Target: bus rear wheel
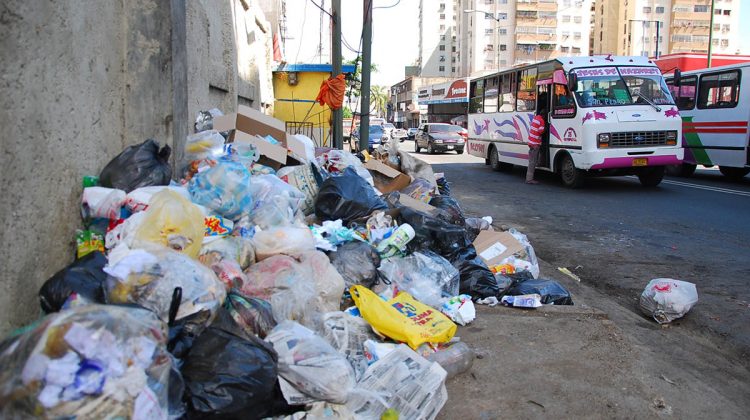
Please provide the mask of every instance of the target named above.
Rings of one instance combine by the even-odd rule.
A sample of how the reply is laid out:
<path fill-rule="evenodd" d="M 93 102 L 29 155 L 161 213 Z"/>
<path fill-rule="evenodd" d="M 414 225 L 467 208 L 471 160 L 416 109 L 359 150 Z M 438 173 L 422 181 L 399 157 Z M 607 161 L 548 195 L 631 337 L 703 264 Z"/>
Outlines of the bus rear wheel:
<path fill-rule="evenodd" d="M 680 165 L 671 165 L 666 167 L 666 174 L 669 175 L 674 176 L 689 177 L 693 175 L 696 170 L 697 166 L 694 164 L 684 163 Z"/>
<path fill-rule="evenodd" d="M 572 157 L 567 154 L 561 159 L 560 170 L 560 174 L 563 185 L 569 188 L 579 188 L 583 185 L 585 178 L 585 172 L 575 167 Z"/>
<path fill-rule="evenodd" d="M 513 168 L 513 164 L 508 163 L 499 161 L 497 149 L 493 146 L 490 146 L 489 153 L 489 163 L 491 167 L 495 171 L 511 171 Z"/>
<path fill-rule="evenodd" d="M 750 173 L 750 168 L 730 167 L 723 166 L 719 166 L 720 172 L 726 177 L 732 180 L 737 180 L 741 179 L 749 173 Z"/>
<path fill-rule="evenodd" d="M 641 183 L 645 187 L 654 187 L 658 185 L 662 180 L 665 173 L 665 169 L 662 165 L 661 167 L 655 167 L 643 168 L 637 175 Z"/>

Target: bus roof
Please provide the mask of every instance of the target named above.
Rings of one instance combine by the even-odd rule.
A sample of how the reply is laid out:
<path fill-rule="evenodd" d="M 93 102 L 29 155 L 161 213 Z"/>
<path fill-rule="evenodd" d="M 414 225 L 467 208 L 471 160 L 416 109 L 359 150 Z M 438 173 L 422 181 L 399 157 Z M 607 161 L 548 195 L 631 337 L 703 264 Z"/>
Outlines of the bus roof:
<path fill-rule="evenodd" d="M 630 66 L 657 67 L 653 60 L 642 56 L 624 56 L 602 55 L 591 56 L 559 57 L 551 60 L 525 65 L 519 65 L 492 74 L 471 78 L 474 80 L 489 78 L 495 75 L 511 71 L 516 71 L 521 70 L 529 66 L 540 65 L 551 63 L 558 63 L 566 73 L 573 69 L 589 67 L 616 66 Z"/>

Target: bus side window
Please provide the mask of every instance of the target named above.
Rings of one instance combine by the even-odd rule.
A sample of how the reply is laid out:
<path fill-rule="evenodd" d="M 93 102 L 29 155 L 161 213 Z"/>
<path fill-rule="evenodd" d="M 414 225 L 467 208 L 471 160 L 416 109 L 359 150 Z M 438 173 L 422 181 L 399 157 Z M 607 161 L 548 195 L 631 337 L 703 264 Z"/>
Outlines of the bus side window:
<path fill-rule="evenodd" d="M 568 89 L 567 85 L 559 84 L 554 84 L 553 97 L 553 116 L 556 118 L 567 118 L 574 117 L 576 113 L 576 108 L 575 103 Z"/>
<path fill-rule="evenodd" d="M 484 113 L 492 113 L 497 112 L 498 106 L 498 87 L 499 77 L 497 76 L 486 80 L 486 84 L 484 98 L 483 109 Z"/>
<path fill-rule="evenodd" d="M 695 100 L 697 76 L 686 76 L 681 79 L 680 87 L 677 89 L 677 94 L 673 93 L 673 98 L 679 110 L 692 110 L 695 106 Z M 671 85 L 669 90 L 672 90 Z"/>
<path fill-rule="evenodd" d="M 502 100 L 499 111 L 502 112 L 513 112 L 514 108 L 515 98 L 515 73 L 510 73 L 502 75 L 501 92 L 501 96 Z"/>
<path fill-rule="evenodd" d="M 726 72 L 710 74 L 701 76 L 699 84 L 697 106 L 700 109 L 723 108 L 731 108 L 737 106 L 739 99 L 739 89 L 740 83 L 738 71 L 734 70 Z"/>
<path fill-rule="evenodd" d="M 470 94 L 469 113 L 483 113 L 483 104 L 484 86 L 485 80 L 483 79 L 471 81 Z"/>
<path fill-rule="evenodd" d="M 516 111 L 521 112 L 531 112 L 536 110 L 536 95 L 537 89 L 536 85 L 537 77 L 537 67 L 532 67 L 518 72 L 519 77 L 518 84 L 518 91 L 516 103 Z"/>

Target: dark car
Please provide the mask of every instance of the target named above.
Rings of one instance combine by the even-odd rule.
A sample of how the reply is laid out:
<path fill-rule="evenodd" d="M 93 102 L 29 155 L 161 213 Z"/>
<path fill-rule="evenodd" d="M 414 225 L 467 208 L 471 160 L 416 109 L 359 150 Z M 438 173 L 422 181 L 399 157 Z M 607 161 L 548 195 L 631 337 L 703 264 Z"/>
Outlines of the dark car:
<path fill-rule="evenodd" d="M 369 128 L 368 149 L 372 150 L 379 145 L 388 141 L 388 136 L 380 125 L 370 125 Z M 359 126 L 352 132 L 352 136 L 358 143 L 359 141 L 360 135 Z"/>
<path fill-rule="evenodd" d="M 422 125 L 415 136 L 415 150 L 418 154 L 422 148 L 426 148 L 428 153 L 432 154 L 436 152 L 454 151 L 458 154 L 464 153 L 465 139 L 464 130 L 462 127 L 445 123 L 428 123 Z"/>
<path fill-rule="evenodd" d="M 415 138 L 415 134 L 418 132 L 419 128 L 413 127 L 414 128 L 409 128 L 407 131 L 407 138 L 411 140 L 412 140 Z"/>

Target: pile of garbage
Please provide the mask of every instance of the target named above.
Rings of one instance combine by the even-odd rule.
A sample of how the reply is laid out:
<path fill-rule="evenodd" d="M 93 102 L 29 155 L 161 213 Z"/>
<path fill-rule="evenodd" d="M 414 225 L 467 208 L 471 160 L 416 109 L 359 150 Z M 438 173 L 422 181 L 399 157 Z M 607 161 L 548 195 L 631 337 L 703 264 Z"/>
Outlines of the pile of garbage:
<path fill-rule="evenodd" d="M 447 400 L 445 380 L 469 369 L 475 357 L 470 347 L 456 337 L 457 326 L 472 322 L 476 315 L 474 303 L 535 307 L 543 303 L 572 304 L 569 293 L 551 281 L 539 280 L 539 266 L 528 239 L 518 231 L 494 232 L 489 218 L 466 218 L 443 175 L 390 143 L 370 155 L 316 147 L 308 137 L 286 134 L 283 123 L 243 106 L 237 114 L 223 115 L 217 110 L 200 113 L 176 171 L 169 164 L 170 149 L 151 140 L 126 148 L 96 176 L 84 177 L 81 207 L 84 228 L 77 232 L 76 260 L 49 279 L 38 292 L 45 317 L 0 343 L 0 413 L 1 417 L 122 418 L 150 419 L 219 417 L 226 418 L 381 418 L 385 413 L 405 419 L 434 419 Z"/>

